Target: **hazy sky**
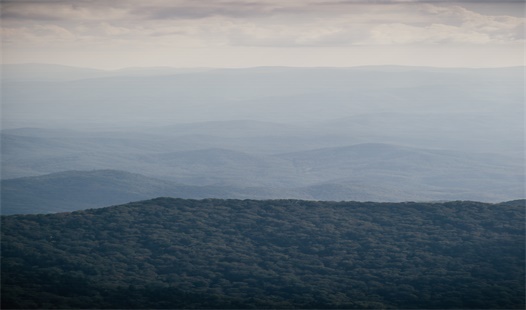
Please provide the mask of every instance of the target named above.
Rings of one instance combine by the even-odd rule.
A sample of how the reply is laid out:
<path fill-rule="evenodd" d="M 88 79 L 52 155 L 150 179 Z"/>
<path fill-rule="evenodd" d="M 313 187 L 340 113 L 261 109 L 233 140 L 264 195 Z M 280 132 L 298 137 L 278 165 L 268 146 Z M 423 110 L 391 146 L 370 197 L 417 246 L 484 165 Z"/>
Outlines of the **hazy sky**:
<path fill-rule="evenodd" d="M 495 1 L 473 0 L 458 1 L 438 0 L 141 0 L 1 0 L 2 40 L 3 63 L 51 63 L 108 69 L 139 66 L 206 67 L 244 67 L 278 65 L 283 66 L 350 66 L 384 64 L 471 67 L 484 67 L 524 65 L 525 28 L 525 0 L 501 0 Z"/>

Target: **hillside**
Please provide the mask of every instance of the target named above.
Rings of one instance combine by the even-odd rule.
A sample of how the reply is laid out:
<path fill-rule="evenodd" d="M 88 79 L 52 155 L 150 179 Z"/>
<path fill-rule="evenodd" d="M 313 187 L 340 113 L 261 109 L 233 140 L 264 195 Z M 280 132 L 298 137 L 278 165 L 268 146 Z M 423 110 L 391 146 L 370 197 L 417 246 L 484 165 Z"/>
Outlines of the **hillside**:
<path fill-rule="evenodd" d="M 525 261 L 524 200 L 497 204 L 470 202 L 422 203 L 396 203 L 314 202 L 294 200 L 255 201 L 251 200 L 190 200 L 160 198 L 113 207 L 48 215 L 2 216 L 2 286 L 2 308 L 234 308 L 362 308 L 523 309 L 525 304 Z"/>
<path fill-rule="evenodd" d="M 115 170 L 92 170 L 90 171 L 67 171 L 38 176 L 1 180 L 0 187 L 1 211 L 3 215 L 20 214 L 34 214 L 68 212 L 91 208 L 97 208 L 161 196 L 196 199 L 209 198 L 254 199 L 279 199 L 338 200 L 386 200 L 393 197 L 393 193 L 389 189 L 377 186 L 373 188 L 357 183 L 353 183 L 345 185 L 329 183 L 291 189 L 270 187 L 200 186 L 186 185 L 148 177 L 138 174 Z"/>
<path fill-rule="evenodd" d="M 176 193 L 176 184 L 169 182 L 146 177 L 141 175 L 112 170 L 98 170 L 94 171 L 70 171 L 34 177 L 19 178 L 1 181 L 2 214 L 44 213 L 70 211 L 118 204 L 160 196 L 166 196 L 169 192 Z"/>
<path fill-rule="evenodd" d="M 35 214 L 67 212 L 91 208 L 97 208 L 163 196 L 198 199 L 207 198 L 265 199 L 278 198 L 289 198 L 318 199 L 323 197 L 323 193 L 338 193 L 340 197 L 352 195 L 358 199 L 366 197 L 381 197 L 381 190 L 377 189 L 373 192 L 366 192 L 358 186 L 352 192 L 349 188 L 335 185 L 325 185 L 325 190 L 321 191 L 315 188 L 304 188 L 292 189 L 268 187 L 240 187 L 221 185 L 197 186 L 180 184 L 176 182 L 157 179 L 138 174 L 115 170 L 105 170 L 75 171 L 67 171 L 37 176 L 0 180 L 1 215 L 20 214 Z"/>
<path fill-rule="evenodd" d="M 110 205 L 114 205 L 161 196 L 167 196 L 198 199 L 203 198 L 257 198 L 261 199 L 275 197 L 308 197 L 308 193 L 301 194 L 283 189 L 249 188 L 240 188 L 224 186 L 195 186 L 179 184 L 175 182 L 162 180 L 148 177 L 138 174 L 115 170 L 93 170 L 91 171 L 68 171 L 32 177 L 28 177 L 4 180 L 0 181 L 1 199 L 1 210 L 3 215 L 68 212 L 91 208 L 98 208 Z"/>
<path fill-rule="evenodd" d="M 152 171 L 164 170 L 165 174 L 156 178 L 118 170 L 72 170 L 37 176 L 0 180 L 1 210 L 3 215 L 65 212 L 108 206 L 163 196 L 194 199 L 211 198 L 248 199 L 290 199 L 346 201 L 428 201 L 462 199 L 493 201 L 522 197 L 523 189 L 517 181 L 520 177 L 519 166 L 507 162 L 492 155 L 469 156 L 456 152 L 416 149 L 385 144 L 362 144 L 348 147 L 330 148 L 268 156 L 255 156 L 240 152 L 218 149 L 211 149 L 170 153 L 144 154 L 132 169 L 142 165 L 156 168 Z M 57 166 L 65 164 L 57 159 Z"/>
<path fill-rule="evenodd" d="M 174 196 L 184 198 L 292 198 L 326 200 L 392 201 L 467 200 L 494 202 L 524 198 L 524 156 L 510 152 L 480 152 L 457 149 L 426 148 L 400 144 L 375 142 L 346 144 L 353 140 L 345 136 L 329 136 L 292 126 L 278 129 L 278 123 L 221 122 L 213 124 L 188 124 L 140 132 L 122 130 L 91 132 L 60 130 L 19 129 L 2 131 L 2 179 L 39 176 L 67 171 L 120 170 L 186 186 L 231 188 L 235 192 L 249 192 L 253 194 L 209 196 L 166 191 L 166 187 L 150 196 L 133 196 L 119 203 L 162 196 Z M 323 188 L 333 187 L 324 192 L 308 190 L 314 187 Z M 338 194 L 333 196 L 327 195 L 330 191 Z M 9 184 L 22 184 L 10 180 Z M 260 195 L 254 188 L 262 189 Z M 32 194 L 23 188 L 24 193 Z M 115 201 L 106 201 L 106 205 Z"/>

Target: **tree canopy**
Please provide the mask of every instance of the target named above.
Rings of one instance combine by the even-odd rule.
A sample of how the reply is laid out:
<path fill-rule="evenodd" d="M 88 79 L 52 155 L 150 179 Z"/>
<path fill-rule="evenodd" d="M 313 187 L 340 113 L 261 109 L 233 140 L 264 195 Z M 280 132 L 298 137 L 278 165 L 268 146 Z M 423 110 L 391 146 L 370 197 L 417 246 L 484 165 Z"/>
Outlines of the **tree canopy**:
<path fill-rule="evenodd" d="M 385 203 L 331 202 L 288 200 L 194 200 L 158 198 L 151 200 L 104 208 L 56 214 L 1 216 L 1 239 L 2 251 L 1 272 L 2 308 L 322 308 L 362 309 L 367 308 L 491 308 L 522 309 L 525 305 L 525 207 L 524 200 L 498 204 L 461 201 L 438 203 Z"/>

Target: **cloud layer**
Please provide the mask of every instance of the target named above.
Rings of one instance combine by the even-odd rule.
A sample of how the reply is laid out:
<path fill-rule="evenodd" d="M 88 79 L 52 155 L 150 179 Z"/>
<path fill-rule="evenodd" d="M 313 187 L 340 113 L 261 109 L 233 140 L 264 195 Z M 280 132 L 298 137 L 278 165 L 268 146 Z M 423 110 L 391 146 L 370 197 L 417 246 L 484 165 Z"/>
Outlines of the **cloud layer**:
<path fill-rule="evenodd" d="M 100 0 L 87 1 L 40 0 L 26 1 L 2 1 L 2 40 L 7 51 L 40 48 L 43 52 L 51 47 L 66 50 L 109 47 L 147 49 L 148 45 L 166 48 L 226 48 L 247 47 L 288 48 L 338 48 L 368 46 L 386 47 L 401 46 L 471 45 L 480 47 L 509 45 L 517 47 L 524 44 L 525 17 L 515 14 L 505 14 L 493 15 L 467 8 L 487 5 L 510 7 L 509 12 L 524 5 L 519 1 L 511 0 L 498 2 L 484 1 L 381 0 L 377 1 L 348 0 L 334 1 L 312 0 L 291 0 L 287 1 L 269 0 L 209 0 L 199 1 L 181 0 L 175 1 L 155 0 L 151 1 L 125 0 L 110 1 Z"/>

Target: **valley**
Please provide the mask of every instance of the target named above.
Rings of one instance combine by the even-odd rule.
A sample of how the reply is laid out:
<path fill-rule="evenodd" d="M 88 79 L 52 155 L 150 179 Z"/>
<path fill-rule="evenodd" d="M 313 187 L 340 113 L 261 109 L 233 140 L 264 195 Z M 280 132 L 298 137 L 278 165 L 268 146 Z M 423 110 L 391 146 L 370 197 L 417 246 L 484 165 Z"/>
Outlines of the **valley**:
<path fill-rule="evenodd" d="M 476 69 L 441 69 L 425 67 L 382 66 L 343 68 L 304 68 L 266 67 L 243 69 L 207 69 L 183 70 L 156 68 L 113 71 L 98 71 L 53 65 L 10 65 L 4 86 L 2 143 L 2 208 L 4 213 L 29 212 L 33 206 L 43 212 L 79 209 L 157 197 L 262 199 L 285 198 L 314 200 L 405 201 L 469 200 L 495 202 L 524 198 L 524 150 L 522 68 Z M 64 199 L 56 182 L 62 184 L 64 192 L 78 193 L 79 197 L 106 197 L 102 200 Z M 106 191 L 101 195 L 94 194 L 102 188 Z M 98 183 L 109 186 L 92 186 Z"/>

